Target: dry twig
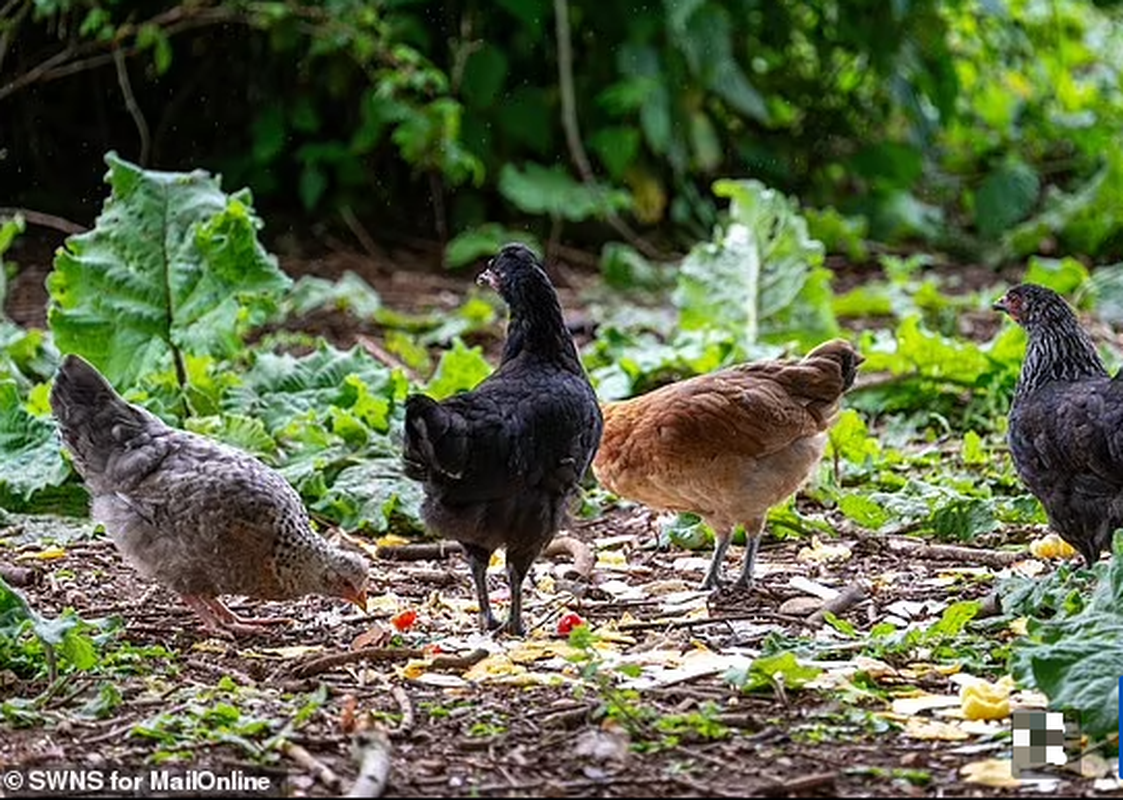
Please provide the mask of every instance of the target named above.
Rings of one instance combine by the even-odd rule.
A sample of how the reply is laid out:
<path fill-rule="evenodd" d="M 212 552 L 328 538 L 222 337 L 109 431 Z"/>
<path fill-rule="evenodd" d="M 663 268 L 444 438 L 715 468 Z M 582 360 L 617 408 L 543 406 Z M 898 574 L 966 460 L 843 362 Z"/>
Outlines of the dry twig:
<path fill-rule="evenodd" d="M 391 758 L 392 746 L 388 735 L 381 728 L 373 728 L 357 734 L 353 737 L 352 750 L 353 758 L 360 764 L 359 776 L 347 794 L 348 797 L 378 797 L 382 795 L 387 785 L 391 769 Z"/>
<path fill-rule="evenodd" d="M 329 766 L 325 764 L 300 745 L 285 741 L 281 746 L 281 751 L 309 773 L 331 792 L 338 792 L 342 786 L 342 780 Z"/>
<path fill-rule="evenodd" d="M 863 584 L 859 581 L 851 584 L 842 592 L 832 599 L 824 604 L 807 618 L 807 624 L 813 627 L 820 627 L 825 621 L 825 614 L 830 613 L 837 615 L 866 599 L 866 590 Z"/>

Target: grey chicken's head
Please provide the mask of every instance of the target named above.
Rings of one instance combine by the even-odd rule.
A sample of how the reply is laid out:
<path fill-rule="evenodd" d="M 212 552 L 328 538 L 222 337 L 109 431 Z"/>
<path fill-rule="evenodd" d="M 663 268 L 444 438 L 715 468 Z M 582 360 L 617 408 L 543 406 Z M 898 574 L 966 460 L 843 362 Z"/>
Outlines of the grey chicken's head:
<path fill-rule="evenodd" d="M 498 293 L 509 306 L 518 307 L 544 296 L 551 296 L 555 294 L 553 287 L 536 254 L 528 247 L 520 243 L 510 243 L 502 247 L 497 255 L 489 262 L 488 267 L 477 277 L 477 283 L 488 285 Z"/>
<path fill-rule="evenodd" d="M 1054 328 L 1078 325 L 1076 317 L 1070 306 L 1054 291 L 1045 287 L 1033 284 L 1020 284 L 1011 288 L 993 304 L 993 309 L 1005 312 L 1014 321 L 1028 331 L 1042 328 Z"/>
<path fill-rule="evenodd" d="M 332 548 L 326 555 L 314 580 L 317 584 L 316 591 L 323 594 L 346 599 L 366 612 L 366 584 L 368 573 L 368 566 L 364 558 L 358 554 L 337 548 Z"/>

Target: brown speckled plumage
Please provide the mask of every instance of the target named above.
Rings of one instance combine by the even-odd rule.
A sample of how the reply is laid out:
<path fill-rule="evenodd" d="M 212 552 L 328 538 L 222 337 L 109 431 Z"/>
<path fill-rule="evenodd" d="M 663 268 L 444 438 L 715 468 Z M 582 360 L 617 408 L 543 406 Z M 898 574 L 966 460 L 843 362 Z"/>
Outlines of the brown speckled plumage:
<path fill-rule="evenodd" d="M 171 428 L 145 409 L 125 402 L 93 367 L 72 354 L 64 359 L 51 394 L 51 404 L 64 441 L 92 497 L 92 517 L 105 526 L 125 558 L 143 575 L 180 594 L 212 628 L 240 632 L 256 621 L 239 619 L 216 598 L 227 593 L 281 601 L 315 593 L 341 597 L 365 604 L 366 560 L 335 547 L 314 531 L 299 496 L 283 477 L 248 454 L 199 435 Z"/>

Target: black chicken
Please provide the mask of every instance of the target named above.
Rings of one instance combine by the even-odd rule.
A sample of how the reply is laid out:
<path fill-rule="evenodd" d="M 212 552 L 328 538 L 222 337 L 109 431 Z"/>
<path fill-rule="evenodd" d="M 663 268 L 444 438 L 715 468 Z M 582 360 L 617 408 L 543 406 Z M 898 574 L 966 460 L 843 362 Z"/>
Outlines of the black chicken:
<path fill-rule="evenodd" d="M 1123 526 L 1123 379 L 1110 377 L 1090 337 L 1081 327 L 1072 309 L 1054 291 L 1031 283 L 1013 287 L 993 305 L 1027 330 L 1028 345 L 1009 417 L 1008 442 L 1018 475 L 1045 507 L 1052 529 L 1081 553 L 1090 567 L 1109 545 L 1114 530 Z"/>
<path fill-rule="evenodd" d="M 507 337 L 499 368 L 472 391 L 437 402 L 423 395 L 409 396 L 406 406 L 404 458 L 406 474 L 424 484 L 423 518 L 428 527 L 443 537 L 460 541 L 467 555 L 478 598 L 481 629 L 500 627 L 490 608 L 485 573 L 493 551 L 505 546 L 511 605 L 505 629 L 514 635 L 522 635 L 521 588 L 530 566 L 562 524 L 569 501 L 594 455 L 604 427 L 597 400 L 565 324 L 556 292 L 534 253 L 522 244 L 508 244 L 477 279 L 499 292 L 509 307 Z"/>

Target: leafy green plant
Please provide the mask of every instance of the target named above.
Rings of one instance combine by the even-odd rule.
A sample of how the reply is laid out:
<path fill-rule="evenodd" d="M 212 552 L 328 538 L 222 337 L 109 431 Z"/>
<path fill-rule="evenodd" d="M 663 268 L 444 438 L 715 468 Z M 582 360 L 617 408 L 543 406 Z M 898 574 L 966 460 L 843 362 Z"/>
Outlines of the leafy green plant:
<path fill-rule="evenodd" d="M 755 658 L 747 668 L 731 669 L 724 677 L 726 681 L 745 692 L 767 689 L 780 692 L 801 689 L 821 674 L 822 669 L 800 665 L 792 652 L 780 652 Z"/>
<path fill-rule="evenodd" d="M 45 674 L 51 684 L 55 683 L 61 675 L 72 670 L 89 671 L 99 663 L 98 649 L 95 640 L 95 634 L 109 626 L 108 621 L 90 622 L 82 619 L 71 610 L 54 619 L 44 617 L 33 610 L 22 595 L 0 577 L 0 666 L 29 678 Z"/>
<path fill-rule="evenodd" d="M 1014 596 L 1013 587 L 1006 587 L 1009 594 L 1003 604 L 1007 614 L 1031 612 L 1026 636 L 1014 642 L 1012 665 L 1014 675 L 1022 685 L 1040 690 L 1049 697 L 1051 708 L 1078 711 L 1084 733 L 1099 736 L 1119 730 L 1119 666 L 1123 661 L 1123 560 L 1123 534 L 1117 532 L 1113 545 L 1113 559 L 1094 568 L 1096 584 L 1089 597 L 1085 600 L 1070 574 L 1059 572 L 1048 586 L 1033 587 L 1032 591 Z M 1052 617 L 1040 617 L 1045 602 L 1051 607 Z"/>
<path fill-rule="evenodd" d="M 185 355 L 234 356 L 242 345 L 241 336 L 291 282 L 257 240 L 260 223 L 252 210 L 248 191 L 225 195 L 216 179 L 200 171 L 185 174 L 145 171 L 111 153 L 106 157 L 111 195 L 93 231 L 71 237 L 58 255 L 47 285 L 52 299 L 48 320 L 58 348 L 84 356 L 120 388 L 128 388 L 146 373 L 173 366 L 181 389 L 186 388 Z"/>

